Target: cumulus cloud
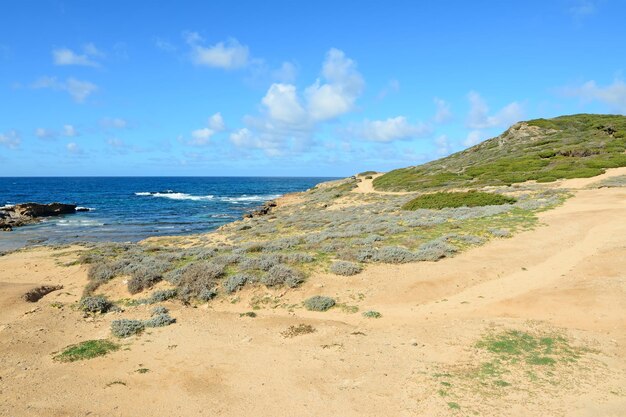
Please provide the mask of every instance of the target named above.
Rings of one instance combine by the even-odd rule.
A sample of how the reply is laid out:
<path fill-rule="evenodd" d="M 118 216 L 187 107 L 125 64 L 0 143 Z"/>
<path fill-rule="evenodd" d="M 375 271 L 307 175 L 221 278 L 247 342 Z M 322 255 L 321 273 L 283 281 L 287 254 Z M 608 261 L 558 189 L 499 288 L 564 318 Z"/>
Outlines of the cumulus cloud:
<path fill-rule="evenodd" d="M 66 149 L 68 153 L 77 155 L 78 154 L 82 154 L 83 152 L 82 148 L 76 143 L 75 142 L 71 142 L 66 144 Z"/>
<path fill-rule="evenodd" d="M 444 123 L 450 121 L 452 117 L 451 107 L 449 103 L 442 99 L 435 97 L 434 101 L 436 108 L 436 112 L 434 118 L 433 118 L 436 123 Z"/>
<path fill-rule="evenodd" d="M 217 131 L 222 131 L 226 129 L 225 123 L 221 114 L 221 112 L 218 112 L 208 118 L 208 125 L 212 130 Z"/>
<path fill-rule="evenodd" d="M 463 142 L 464 145 L 468 147 L 473 146 L 481 142 L 484 138 L 483 132 L 479 130 L 473 130 L 468 133 L 468 134 L 466 138 Z"/>
<path fill-rule="evenodd" d="M 338 49 L 330 49 L 323 62 L 320 78 L 301 92 L 293 83 L 273 83 L 261 100 L 261 114 L 257 116 L 246 116 L 244 120 L 245 128 L 233 132 L 230 137 L 232 143 L 237 147 L 259 149 L 269 156 L 274 156 L 303 151 L 313 143 L 312 134 L 322 124 L 354 110 L 356 101 L 361 94 L 365 84 L 361 75 L 356 68 L 356 63 Z"/>
<path fill-rule="evenodd" d="M 52 129 L 40 128 L 36 128 L 35 131 L 35 136 L 40 139 L 53 139 L 57 136 L 55 131 L 51 130 Z"/>
<path fill-rule="evenodd" d="M 63 128 L 62 132 L 64 136 L 69 137 L 74 137 L 79 135 L 78 131 L 76 129 L 73 125 L 69 124 L 67 124 L 63 126 Z"/>
<path fill-rule="evenodd" d="M 495 114 L 489 115 L 489 108 L 483 98 L 476 91 L 471 91 L 468 95 L 468 99 L 470 103 L 470 109 L 467 121 L 468 128 L 477 129 L 483 129 L 497 127 L 507 126 L 522 119 L 524 114 L 521 105 L 516 102 L 509 103 Z"/>
<path fill-rule="evenodd" d="M 31 88 L 36 89 L 50 89 L 58 91 L 64 91 L 70 94 L 76 103 L 82 103 L 93 93 L 98 90 L 98 86 L 88 81 L 84 81 L 73 78 L 69 78 L 64 81 L 60 81 L 55 77 L 42 77 L 31 84 Z"/>
<path fill-rule="evenodd" d="M 186 143 L 193 146 L 204 146 L 210 143 L 210 139 L 217 133 L 222 131 L 226 129 L 226 127 L 222 116 L 219 112 L 209 117 L 207 125 L 208 127 L 199 128 L 192 131 L 191 134 L 192 139 Z"/>
<path fill-rule="evenodd" d="M 100 125 L 106 129 L 123 129 L 129 126 L 127 120 L 120 118 L 104 118 L 100 120 Z"/>
<path fill-rule="evenodd" d="M 385 120 L 365 120 L 360 125 L 349 128 L 349 133 L 355 137 L 377 142 L 390 142 L 400 140 L 412 139 L 425 136 L 432 132 L 432 128 L 426 124 L 422 123 L 411 124 L 404 116 L 393 117 Z"/>
<path fill-rule="evenodd" d="M 4 133 L 0 133 L 0 145 L 4 146 L 10 149 L 16 149 L 20 146 L 21 142 L 21 137 L 18 132 L 14 130 L 11 130 Z"/>
<path fill-rule="evenodd" d="M 447 155 L 451 152 L 452 148 L 452 146 L 449 139 L 447 135 L 444 134 L 439 136 L 435 139 L 435 143 L 437 151 L 438 156 L 443 156 Z"/>
<path fill-rule="evenodd" d="M 608 106 L 611 110 L 622 114 L 626 114 L 626 83 L 618 79 L 611 84 L 603 87 L 598 85 L 594 80 L 588 81 L 578 86 L 564 88 L 563 93 L 568 96 L 577 97 L 585 101 L 590 102 L 595 101 L 600 102 Z"/>
<path fill-rule="evenodd" d="M 117 138 L 109 138 L 108 140 L 107 138 L 107 143 L 110 147 L 115 148 L 123 148 L 126 146 L 124 142 L 121 140 Z"/>
<path fill-rule="evenodd" d="M 362 93 L 364 86 L 364 80 L 356 68 L 356 62 L 346 57 L 343 51 L 333 48 L 327 53 L 322 70 L 322 75 L 326 82 L 317 81 L 305 90 L 308 112 L 313 120 L 318 121 L 333 119 L 352 110 L 356 100 Z"/>
<path fill-rule="evenodd" d="M 286 84 L 272 84 L 262 100 L 262 104 L 267 108 L 270 118 L 280 122 L 291 124 L 301 123 L 306 120 L 307 116 L 306 112 L 300 103 L 295 85 Z"/>
<path fill-rule="evenodd" d="M 249 64 L 249 48 L 238 42 L 235 38 L 209 46 L 202 46 L 202 39 L 198 33 L 194 32 L 186 33 L 186 42 L 191 48 L 191 59 L 194 64 L 200 66 L 205 66 L 230 70 L 244 67 Z"/>
<path fill-rule="evenodd" d="M 297 74 L 297 69 L 296 65 L 290 62 L 283 62 L 279 68 L 272 71 L 272 78 L 282 83 L 291 83 L 295 82 Z"/>
<path fill-rule="evenodd" d="M 53 63 L 58 66 L 64 66 L 73 65 L 95 67 L 99 67 L 100 65 L 94 58 L 101 58 L 105 55 L 92 43 L 89 43 L 83 46 L 83 53 L 78 53 L 68 48 L 58 48 L 52 50 Z"/>

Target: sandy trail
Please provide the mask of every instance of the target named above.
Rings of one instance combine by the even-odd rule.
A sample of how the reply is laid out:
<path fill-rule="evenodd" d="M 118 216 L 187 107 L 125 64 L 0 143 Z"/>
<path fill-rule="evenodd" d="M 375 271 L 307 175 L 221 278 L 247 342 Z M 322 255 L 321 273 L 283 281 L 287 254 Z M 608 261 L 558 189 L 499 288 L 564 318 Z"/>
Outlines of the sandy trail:
<path fill-rule="evenodd" d="M 441 366 L 471 359 L 469 347 L 489 328 L 559 328 L 577 342 L 589 344 L 598 350 L 575 386 L 547 387 L 543 396 L 490 398 L 497 407 L 481 416 L 626 416 L 626 252 L 626 189 L 580 190 L 562 206 L 540 215 L 542 226 L 509 239 L 499 239 L 441 262 L 371 266 L 355 277 L 341 278 L 320 273 L 302 288 L 287 293 L 281 300 L 294 304 L 313 294 L 323 293 L 365 310 L 372 308 L 384 314 L 382 319 L 370 320 L 337 308 L 325 313 L 266 308 L 257 311 L 258 318 L 239 317 L 240 313 L 250 310 L 249 301 L 254 295 L 281 295 L 258 288 L 244 291 L 236 302 L 227 298 L 195 309 L 167 302 L 177 323 L 125 341 L 126 348 L 105 357 L 67 364 L 52 362 L 51 353 L 84 339 L 108 337 L 110 321 L 121 316 L 115 312 L 91 320 L 68 306 L 79 299 L 86 278 L 84 266 L 62 266 L 76 256 L 69 253 L 54 258 L 49 250 L 28 250 L 0 257 L 0 415 L 5 416 L 183 416 L 204 415 L 227 416 L 447 416 L 466 415 L 449 408 L 446 401 L 436 395 L 438 387 L 430 376 Z M 18 297 L 27 289 L 38 284 L 64 284 L 64 290 L 51 293 L 35 304 L 26 303 Z M 316 333 L 288 339 L 281 337 L 281 331 L 300 322 L 314 325 Z M 467 398 L 463 406 L 479 405 L 481 398 Z M 149 307 L 135 311 L 136 317 L 147 318 Z M 66 304 L 62 309 L 51 306 L 54 300 Z M 135 372 L 140 368 L 150 369 L 146 374 Z"/>

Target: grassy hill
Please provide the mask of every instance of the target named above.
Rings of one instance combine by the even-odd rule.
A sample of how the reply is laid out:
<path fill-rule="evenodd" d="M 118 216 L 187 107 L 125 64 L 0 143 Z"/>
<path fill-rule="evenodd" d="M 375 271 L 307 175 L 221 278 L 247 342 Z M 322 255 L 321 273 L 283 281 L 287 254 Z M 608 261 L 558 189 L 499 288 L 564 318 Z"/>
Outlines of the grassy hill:
<path fill-rule="evenodd" d="M 494 185 L 505 185 L 532 180 L 549 182 L 564 178 L 581 178 L 599 175 L 609 168 L 626 166 L 626 116 L 610 115 L 579 114 L 548 119 L 537 119 L 515 124 L 499 136 L 485 141 L 477 145 L 444 158 L 421 165 L 394 170 L 374 180 L 374 186 L 377 190 L 392 191 L 414 191 L 424 189 Z"/>

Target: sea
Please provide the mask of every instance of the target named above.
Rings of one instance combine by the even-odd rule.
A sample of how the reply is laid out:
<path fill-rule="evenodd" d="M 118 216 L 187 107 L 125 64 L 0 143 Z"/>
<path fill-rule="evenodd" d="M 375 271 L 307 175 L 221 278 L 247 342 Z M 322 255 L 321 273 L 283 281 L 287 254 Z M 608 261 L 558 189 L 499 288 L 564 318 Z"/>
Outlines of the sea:
<path fill-rule="evenodd" d="M 70 203 L 90 210 L 58 217 L 47 217 L 40 223 L 16 228 L 10 232 L 0 232 L 0 252 L 32 245 L 106 241 L 135 242 L 152 236 L 181 235 L 209 232 L 222 225 L 242 218 L 244 214 L 257 208 L 267 201 L 288 193 L 306 190 L 321 182 L 336 179 L 323 177 L 47 177 L 43 178 L 25 177 L 0 177 L 0 206 L 27 202 L 48 203 L 53 202 Z"/>

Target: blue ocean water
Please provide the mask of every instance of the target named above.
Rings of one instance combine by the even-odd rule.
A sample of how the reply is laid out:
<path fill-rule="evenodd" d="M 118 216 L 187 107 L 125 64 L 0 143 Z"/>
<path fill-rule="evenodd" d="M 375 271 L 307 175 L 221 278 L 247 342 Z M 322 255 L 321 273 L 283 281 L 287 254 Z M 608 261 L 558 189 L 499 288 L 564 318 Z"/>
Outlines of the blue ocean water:
<path fill-rule="evenodd" d="M 47 219 L 42 223 L 16 228 L 11 232 L 0 232 L 0 251 L 32 244 L 65 243 L 80 241 L 136 241 L 152 236 L 190 234 L 210 231 L 224 224 L 241 218 L 243 214 L 282 194 L 309 189 L 319 183 L 333 178 L 275 177 L 110 177 L 22 178 L 0 177 L 0 206 L 26 202 L 48 203 L 53 202 L 70 203 L 89 208 L 91 211 Z"/>

